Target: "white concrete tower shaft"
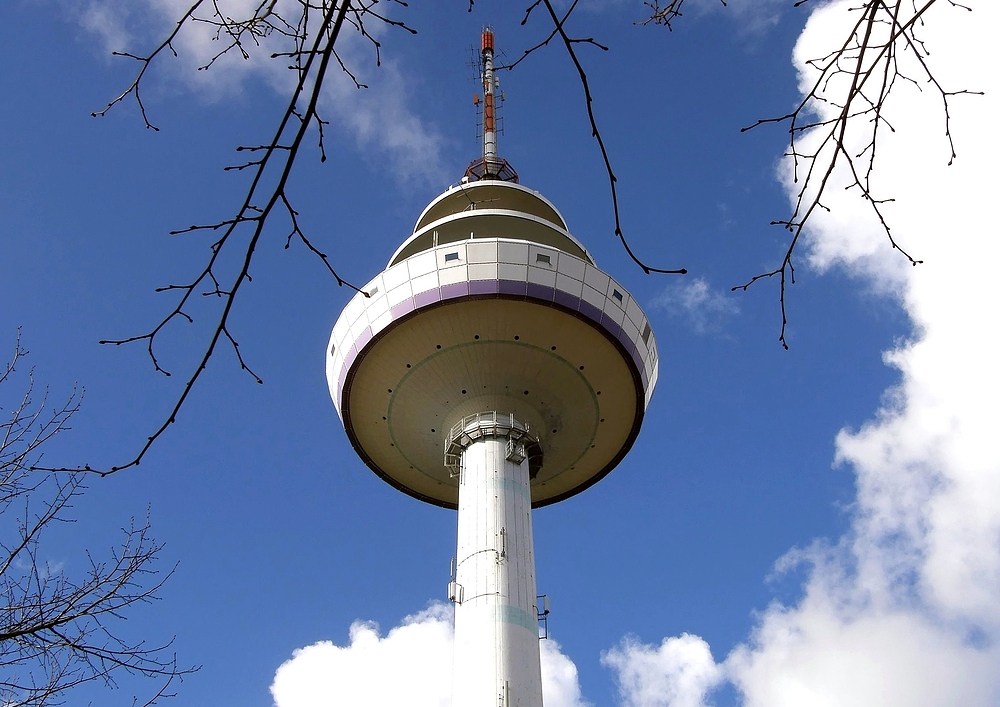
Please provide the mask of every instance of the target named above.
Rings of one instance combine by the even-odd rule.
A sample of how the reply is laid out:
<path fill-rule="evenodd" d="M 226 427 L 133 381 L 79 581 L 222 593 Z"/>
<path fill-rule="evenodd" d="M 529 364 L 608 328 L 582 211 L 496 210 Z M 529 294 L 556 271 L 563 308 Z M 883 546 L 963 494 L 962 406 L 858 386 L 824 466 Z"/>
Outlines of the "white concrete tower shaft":
<path fill-rule="evenodd" d="M 494 64 L 494 36 L 491 30 L 487 29 L 482 32 L 481 48 L 482 56 L 484 97 L 483 118 L 483 152 L 484 164 L 487 174 L 496 175 L 499 170 L 499 161 L 497 157 L 497 142 L 495 94 L 496 82 Z"/>
<path fill-rule="evenodd" d="M 456 707 L 541 707 L 542 703 L 535 569 L 532 532 L 529 458 L 538 452 L 537 442 L 528 434 L 527 426 L 510 415 L 487 412 L 465 418 L 452 429 L 447 441 L 447 463 L 460 469 L 457 550 L 454 577 L 449 592 L 455 604 L 455 647 L 453 703 Z"/>

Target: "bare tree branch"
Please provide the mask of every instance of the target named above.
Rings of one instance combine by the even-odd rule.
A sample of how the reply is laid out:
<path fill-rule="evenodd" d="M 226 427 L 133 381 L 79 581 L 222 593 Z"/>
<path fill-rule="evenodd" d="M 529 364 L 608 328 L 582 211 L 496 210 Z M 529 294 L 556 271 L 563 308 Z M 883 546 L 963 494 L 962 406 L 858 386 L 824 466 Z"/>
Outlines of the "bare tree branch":
<path fill-rule="evenodd" d="M 168 36 L 149 54 L 145 56 L 139 56 L 125 52 L 113 52 L 114 55 L 128 57 L 140 62 L 141 67 L 137 75 L 128 88 L 114 99 L 102 110 L 91 113 L 92 117 L 100 117 L 105 115 L 110 109 L 130 95 L 134 96 L 146 127 L 155 131 L 160 130 L 149 121 L 140 93 L 140 85 L 151 62 L 163 52 L 168 49 L 176 56 L 172 43 L 183 27 L 192 17 L 205 0 L 197 0 L 182 16 Z"/>
<path fill-rule="evenodd" d="M 663 269 L 649 266 L 637 257 L 629 245 L 622 230 L 617 193 L 617 178 L 613 170 L 608 152 L 597 124 L 593 108 L 593 98 L 586 73 L 574 49 L 574 44 L 587 43 L 606 51 L 609 49 L 590 38 L 574 38 L 569 36 L 564 29 L 564 24 L 576 7 L 578 0 L 574 1 L 563 17 L 559 18 L 549 0 L 536 0 L 527 8 L 521 24 L 525 24 L 534 9 L 543 4 L 548 12 L 554 28 L 545 40 L 525 51 L 523 55 L 511 65 L 499 68 L 512 69 L 530 54 L 548 44 L 558 33 L 576 69 L 584 91 L 586 108 L 592 131 L 592 135 L 598 143 L 608 177 L 615 223 L 615 235 L 621 243 L 629 256 L 645 273 L 686 274 L 687 269 Z"/>
<path fill-rule="evenodd" d="M 794 180 L 799 186 L 791 216 L 771 223 L 789 231 L 791 236 L 780 264 L 774 269 L 757 274 L 745 283 L 731 289 L 745 291 L 758 281 L 778 277 L 782 320 L 779 341 L 787 350 L 787 333 L 786 287 L 795 282 L 794 255 L 802 233 L 817 210 L 829 210 L 822 200 L 837 169 L 846 169 L 850 179 L 847 189 L 854 189 L 870 207 L 892 248 L 898 251 L 914 266 L 921 263 L 902 247 L 889 226 L 882 206 L 893 199 L 877 197 L 873 192 L 871 180 L 876 160 L 879 132 L 883 127 L 894 131 L 885 114 L 887 102 L 898 82 L 908 82 L 918 87 L 928 84 L 941 101 L 944 121 L 944 135 L 950 150 L 949 166 L 956 156 L 951 131 L 950 99 L 956 95 L 977 93 L 969 90 L 948 91 L 936 79 L 927 61 L 929 53 L 917 35 L 925 14 L 938 0 L 866 0 L 854 10 L 860 14 L 840 46 L 826 56 L 809 60 L 807 64 L 817 71 L 809 91 L 792 112 L 778 117 L 759 120 L 742 131 L 767 124 L 788 123 L 790 145 L 786 155 L 792 159 Z M 920 75 L 911 76 L 903 70 L 900 61 L 913 59 Z M 851 152 L 858 131 L 868 131 L 860 152 Z M 803 152 L 800 139 L 806 132 L 816 141 L 815 146 Z M 827 107 L 834 107 L 833 118 L 819 118 Z M 970 9 L 951 0 L 946 0 L 952 7 Z"/>
<path fill-rule="evenodd" d="M 644 26 L 650 24 L 665 26 L 669 31 L 673 31 L 672 21 L 682 16 L 681 9 L 685 0 L 669 0 L 661 7 L 659 0 L 653 0 L 652 2 L 646 1 L 643 3 L 651 12 L 650 16 L 644 20 L 635 22 L 634 24 Z M 720 0 L 723 6 L 727 6 L 726 0 Z"/>
<path fill-rule="evenodd" d="M 255 158 L 227 169 L 252 173 L 243 202 L 232 218 L 173 231 L 173 235 L 203 231 L 221 233 L 211 245 L 206 265 L 190 282 L 159 287 L 158 292 L 177 292 L 181 295 L 173 308 L 149 333 L 100 342 L 115 346 L 143 341 L 155 370 L 169 376 L 154 352 L 156 339 L 174 319 L 193 320 L 189 310 L 197 293 L 221 300 L 221 313 L 197 364 L 185 382 L 168 415 L 129 461 L 109 467 L 36 467 L 50 471 L 90 471 L 102 476 L 138 465 L 156 440 L 175 422 L 181 409 L 223 338 L 229 343 L 241 368 L 260 384 L 263 380 L 247 365 L 228 322 L 241 285 L 251 280 L 250 270 L 255 252 L 276 207 L 285 212 L 291 223 L 286 249 L 293 237 L 319 258 L 338 285 L 361 291 L 338 274 L 327 256 L 304 235 L 285 188 L 307 131 L 315 124 L 321 160 L 325 160 L 324 127 L 327 123 L 320 117 L 317 107 L 332 57 L 359 87 L 363 87 L 335 53 L 335 46 L 345 22 L 355 28 L 374 48 L 379 62 L 380 43 L 365 29 L 365 20 L 371 18 L 414 34 L 415 30 L 372 9 L 378 0 L 296 0 L 301 10 L 295 23 L 277 14 L 277 0 L 261 0 L 248 20 L 237 20 L 223 15 L 216 0 L 212 0 L 213 13 L 206 18 L 194 15 L 204 0 L 191 6 L 168 39 L 153 53 L 141 59 L 144 66 L 132 86 L 113 105 L 137 88 L 147 66 L 175 36 L 185 22 L 206 23 L 216 27 L 218 37 L 229 39 L 226 47 L 201 68 L 207 69 L 222 55 L 233 50 L 246 57 L 248 45 L 273 34 L 292 40 L 293 51 L 273 53 L 272 57 L 293 58 L 297 81 L 270 143 L 237 149 L 253 153 Z M 217 272 L 223 253 L 235 256 L 242 264 L 227 286 L 222 286 Z M 318 14 L 321 20 L 315 30 L 310 28 L 311 17 Z M 406 5 L 399 0 L 390 0 L 395 4 Z"/>
<path fill-rule="evenodd" d="M 170 648 L 173 639 L 161 644 L 125 641 L 113 629 L 138 605 L 151 603 L 173 570 L 160 574 L 155 567 L 163 546 L 151 539 L 149 519 L 139 525 L 134 520 L 123 530 L 124 538 L 105 561 L 87 555 L 88 569 L 77 579 L 46 562 L 40 549 L 44 533 L 58 523 L 74 522 L 69 514 L 73 502 L 84 490 L 84 473 L 54 475 L 31 471 L 41 454 L 41 447 L 56 435 L 69 429 L 68 422 L 80 408 L 83 392 L 76 389 L 62 406 L 47 410 L 45 393 L 38 404 L 33 403 L 33 376 L 29 370 L 24 393 L 6 407 L 7 388 L 0 389 L 0 409 L 8 410 L 0 423 L 0 539 L 0 702 L 6 706 L 38 707 L 63 704 L 69 689 L 94 680 L 113 687 L 120 672 L 156 679 L 161 683 L 145 706 L 167 696 L 171 685 L 197 668 L 180 668 Z M 19 361 L 26 355 L 18 337 L 13 355 L 0 376 L 0 385 L 8 385 Z"/>

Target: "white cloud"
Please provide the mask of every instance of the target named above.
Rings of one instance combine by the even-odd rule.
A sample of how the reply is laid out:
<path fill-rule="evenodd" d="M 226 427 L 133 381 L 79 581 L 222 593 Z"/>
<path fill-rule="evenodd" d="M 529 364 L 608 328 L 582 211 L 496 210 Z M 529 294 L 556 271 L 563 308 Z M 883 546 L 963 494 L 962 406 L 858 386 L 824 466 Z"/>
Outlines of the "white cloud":
<path fill-rule="evenodd" d="M 854 468 L 857 490 L 849 531 L 835 543 L 818 541 L 779 560 L 776 569 L 807 568 L 802 598 L 789 606 L 776 602 L 761 613 L 753 634 L 718 666 L 739 691 L 745 707 L 986 707 L 1000 704 L 1000 450 L 998 446 L 1000 377 L 997 371 L 995 322 L 999 304 L 994 271 L 1000 256 L 1000 234 L 990 206 L 995 202 L 995 170 L 1000 157 L 995 120 L 1000 104 L 992 36 L 1000 14 L 996 4 L 980 0 L 972 13 L 941 2 L 928 13 L 924 33 L 938 80 L 948 89 L 983 90 L 986 96 L 952 98 L 953 129 L 959 156 L 950 168 L 941 107 L 930 88 L 900 82 L 888 115 L 896 131 L 883 133 L 874 184 L 878 195 L 897 198 L 885 208 L 896 237 L 923 265 L 912 267 L 889 246 L 866 205 L 844 187 L 850 180 L 838 173 L 824 202 L 832 211 L 815 217 L 807 240 L 811 265 L 820 270 L 837 267 L 896 297 L 912 320 L 914 335 L 884 356 L 903 378 L 873 419 L 858 431 L 842 430 L 837 437 L 837 462 Z M 837 0 L 821 6 L 813 14 L 794 54 L 804 85 L 809 81 L 805 58 L 823 55 L 839 42 L 855 0 Z M 633 677 L 622 685 L 665 685 L 679 693 L 675 667 L 659 664 L 649 646 L 627 665 Z M 629 692 L 630 706 L 649 707 L 664 703 L 657 690 Z M 790 196 L 798 190 L 785 173 Z M 804 136 L 805 151 L 815 136 Z"/>
<path fill-rule="evenodd" d="M 458 175 L 449 175 L 443 164 L 441 153 L 443 140 L 440 134 L 428 126 L 408 106 L 408 82 L 397 62 L 384 59 L 381 67 L 375 69 L 360 40 L 354 36 L 341 55 L 369 88 L 358 90 L 347 75 L 337 69 L 331 78 L 322 108 L 327 111 L 333 111 L 340 123 L 354 134 L 358 147 L 364 151 L 372 149 L 391 157 L 396 175 L 400 178 L 421 177 L 444 184 Z"/>
<path fill-rule="evenodd" d="M 764 32 L 778 23 L 781 13 L 789 8 L 789 3 L 784 0 L 728 0 L 723 9 L 735 20 L 739 22 L 741 31 L 747 34 L 758 34 Z M 700 5 L 706 10 L 710 7 L 716 11 L 723 5 L 717 0 L 699 0 Z"/>
<path fill-rule="evenodd" d="M 446 184 L 449 177 L 441 156 L 443 140 L 440 134 L 415 113 L 409 104 L 409 81 L 399 63 L 383 51 L 382 66 L 376 68 L 370 43 L 346 24 L 337 44 L 338 54 L 368 89 L 359 89 L 334 61 L 330 66 L 320 106 L 321 115 L 352 137 L 358 151 L 383 161 L 388 158 L 395 174 L 402 181 L 416 177 Z M 179 57 L 164 53 L 146 78 L 146 99 L 155 85 L 162 90 L 164 77 L 172 84 L 197 92 L 206 101 L 216 102 L 238 95 L 248 81 L 261 81 L 275 92 L 275 105 L 284 103 L 297 78 L 288 68 L 289 58 L 270 59 L 271 53 L 291 50 L 291 44 L 277 31 L 258 38 L 259 45 L 246 40 L 247 59 L 236 49 L 213 64 L 209 70 L 199 70 L 227 45 L 224 33 L 220 39 L 216 29 L 208 23 L 188 23 L 173 43 Z M 92 0 L 78 15 L 78 20 L 107 50 L 128 50 L 139 54 L 161 41 L 190 6 L 190 0 Z M 219 5 L 228 17 L 249 17 L 258 4 L 257 0 L 219 0 Z M 297 0 L 282 0 L 277 6 L 287 19 L 295 18 Z M 384 39 L 386 28 L 371 18 L 365 27 L 374 37 Z M 328 130 L 327 141 L 337 140 L 338 132 Z M 148 105 L 153 123 L 157 122 L 154 106 Z M 401 31 L 392 40 L 406 41 Z"/>
<path fill-rule="evenodd" d="M 296 650 L 291 658 L 277 669 L 271 689 L 276 707 L 318 707 L 322 705 L 409 705 L 413 707 L 447 707 L 451 701 L 452 645 L 452 609 L 436 603 L 423 612 L 408 617 L 384 637 L 380 636 L 377 625 L 357 620 L 350 628 L 350 644 L 343 647 L 324 641 Z"/>
<path fill-rule="evenodd" d="M 372 707 L 451 707 L 453 644 L 453 608 L 443 604 L 432 604 L 428 609 L 405 619 L 383 637 L 373 623 L 358 621 L 350 627 L 350 644 L 343 647 L 324 641 L 294 651 L 293 656 L 278 668 L 270 690 L 276 707 L 326 707 L 330 705 L 364 705 Z M 541 657 L 543 696 L 546 707 L 587 707 L 581 697 L 576 667 L 553 640 L 541 641 Z"/>
<path fill-rule="evenodd" d="M 540 649 L 543 700 L 546 707 L 591 707 L 582 697 L 577 668 L 571 659 L 561 652 L 561 648 L 557 641 L 550 639 L 540 641 Z"/>
<path fill-rule="evenodd" d="M 118 8 L 114 7 L 109 3 L 94 1 L 78 9 L 78 20 L 84 29 L 96 37 L 101 45 L 101 52 L 107 54 L 114 51 L 121 51 L 126 47 L 130 39 L 124 23 L 126 8 L 122 7 Z"/>
<path fill-rule="evenodd" d="M 788 0 L 728 0 L 724 3 L 719 0 L 682 0 L 680 17 L 672 21 L 671 26 L 676 29 L 681 29 L 685 20 L 695 19 L 709 14 L 718 15 L 738 22 L 742 34 L 760 34 L 779 22 L 781 12 L 789 7 Z M 585 0 L 581 7 L 592 12 L 612 11 L 621 12 L 634 21 L 642 22 L 653 15 L 652 7 L 630 0 Z M 664 8 L 669 4 L 663 0 L 659 0 L 659 7 Z M 565 7 L 571 3 L 564 2 Z"/>
<path fill-rule="evenodd" d="M 913 268 L 892 250 L 854 194 L 834 188 L 827 203 L 833 210 L 816 221 L 809 237 L 811 263 L 818 268 L 841 267 L 895 292 L 914 324 L 914 339 L 887 353 L 886 361 L 900 370 L 903 379 L 874 419 L 857 431 L 843 430 L 837 437 L 837 462 L 853 466 L 858 484 L 851 529 L 833 548 L 820 544 L 794 554 L 783 564 L 809 563 L 803 599 L 793 606 L 772 605 L 761 616 L 751 640 L 727 658 L 726 667 L 749 707 L 797 705 L 905 706 L 990 705 L 1000 704 L 1000 452 L 995 442 L 999 419 L 995 406 L 1000 390 L 995 360 L 996 337 L 993 328 L 998 302 L 992 271 L 1000 253 L 997 228 L 989 213 L 998 152 L 995 125 L 1000 90 L 989 51 L 990 29 L 1000 18 L 996 5 L 978 1 L 972 14 L 941 2 L 926 18 L 925 35 L 937 76 L 947 88 L 985 90 L 986 97 L 957 97 L 951 103 L 959 158 L 950 169 L 941 111 L 932 92 L 901 83 L 890 118 L 896 131 L 882 140 L 875 184 L 880 193 L 898 199 L 886 208 L 895 234 L 923 265 Z M 805 57 L 822 55 L 835 42 L 851 0 L 830 3 L 815 12 L 794 53 L 801 71 Z"/>
<path fill-rule="evenodd" d="M 681 636 L 664 639 L 659 647 L 643 643 L 632 637 L 627 637 L 616 647 L 603 653 L 601 659 L 602 664 L 613 669 L 616 673 L 619 689 L 620 702 L 623 707 L 704 707 L 708 695 L 722 680 L 724 671 L 715 663 L 707 643 L 700 637 L 685 634 Z"/>
<path fill-rule="evenodd" d="M 736 300 L 727 292 L 716 290 L 703 278 L 698 277 L 691 279 L 679 279 L 671 284 L 653 300 L 651 307 L 662 309 L 672 316 L 684 320 L 697 333 L 718 332 L 726 321 L 739 312 L 739 306 Z"/>

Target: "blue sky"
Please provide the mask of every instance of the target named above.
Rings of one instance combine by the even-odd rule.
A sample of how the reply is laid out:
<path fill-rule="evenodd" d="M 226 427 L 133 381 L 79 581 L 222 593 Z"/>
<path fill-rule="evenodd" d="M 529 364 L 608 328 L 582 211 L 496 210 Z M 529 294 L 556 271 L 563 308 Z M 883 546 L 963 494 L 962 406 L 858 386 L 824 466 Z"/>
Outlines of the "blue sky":
<path fill-rule="evenodd" d="M 609 53 L 580 46 L 595 94 L 595 110 L 619 179 L 624 232 L 650 264 L 690 269 L 686 278 L 642 274 L 616 243 L 606 176 L 587 124 L 580 85 L 564 51 L 553 45 L 501 77 L 506 100 L 500 150 L 528 184 L 552 200 L 601 266 L 628 287 L 651 316 L 661 352 L 659 383 L 634 450 L 609 477 L 580 496 L 534 514 L 539 590 L 552 597 L 551 631 L 569 671 L 556 705 L 840 704 L 995 704 L 1000 683 L 1000 570 L 997 454 L 988 442 L 997 414 L 986 402 L 1000 386 L 988 354 L 997 294 L 986 285 L 997 232 L 978 207 L 996 144 L 985 118 L 994 102 L 975 38 L 991 8 L 975 3 L 976 21 L 938 4 L 927 20 L 947 79 L 988 91 L 954 108 L 959 161 L 947 172 L 939 109 L 912 91 L 895 108 L 912 123 L 885 145 L 881 184 L 901 200 L 890 216 L 928 264 L 904 269 L 871 229 L 862 205 L 838 191 L 833 215 L 817 222 L 789 299 L 789 351 L 781 350 L 777 287 L 767 281 L 740 295 L 728 291 L 781 259 L 785 234 L 767 223 L 787 215 L 788 195 L 779 165 L 786 138 L 780 127 L 741 134 L 738 128 L 793 107 L 799 91 L 793 53 L 834 42 L 844 3 L 828 3 L 800 42 L 810 8 L 783 3 L 693 3 L 674 29 L 634 26 L 642 3 L 594 1 L 574 14 L 574 31 L 609 45 Z M 447 650 L 447 620 L 430 603 L 444 600 L 455 536 L 455 513 L 421 504 L 384 484 L 353 453 L 326 390 L 322 355 L 332 326 L 349 296 L 302 247 L 283 250 L 285 225 L 276 223 L 265 238 L 232 323 L 244 357 L 265 382 L 257 386 L 222 349 L 177 420 L 138 468 L 93 481 L 76 508 L 78 523 L 53 533 L 46 551 L 69 572 L 85 567 L 81 548 L 105 549 L 130 517 L 149 513 L 167 567 L 179 563 L 156 604 L 134 612 L 123 631 L 153 639 L 174 635 L 180 661 L 204 666 L 182 684 L 174 704 L 271 705 L 274 674 L 298 649 L 331 640 L 314 668 L 288 672 L 297 692 L 279 707 L 383 700 L 362 659 L 351 668 L 359 684 L 322 686 L 344 666 L 354 621 L 377 622 L 382 640 L 359 624 L 353 631 L 402 665 L 418 658 L 384 637 L 406 617 L 433 608 L 410 623 L 416 646 L 428 626 L 426 655 Z M 159 133 L 147 130 L 128 101 L 99 120 L 89 117 L 128 84 L 135 66 L 107 50 L 148 48 L 181 3 L 164 0 L 49 4 L 12 0 L 3 27 L 3 101 L 0 107 L 0 340 L 12 347 L 18 326 L 38 378 L 59 398 L 78 381 L 88 392 L 72 431 L 50 445 L 47 462 L 107 466 L 128 459 L 163 418 L 206 340 L 214 310 L 200 302 L 193 325 L 171 324 L 159 350 L 171 379 L 154 372 L 141 346 L 109 348 L 96 341 L 145 332 L 173 303 L 153 288 L 185 279 L 208 253 L 203 235 L 167 236 L 174 229 L 230 216 L 246 176 L 222 172 L 239 144 L 259 143 L 274 129 L 283 79 L 261 56 L 196 73 L 197 36 L 151 71 L 144 99 Z M 309 150 L 296 167 L 289 189 L 306 231 L 347 279 L 362 284 L 382 269 L 423 208 L 478 156 L 468 52 L 486 22 L 512 58 L 545 35 L 540 13 L 522 28 L 520 7 L 480 2 L 396 10 L 419 34 L 383 30 L 383 68 L 355 41 L 344 48 L 371 90 L 331 85 L 327 163 Z M 410 675 L 417 704 L 434 704 L 443 677 Z M 125 680 L 111 698 L 125 705 L 142 686 Z"/>

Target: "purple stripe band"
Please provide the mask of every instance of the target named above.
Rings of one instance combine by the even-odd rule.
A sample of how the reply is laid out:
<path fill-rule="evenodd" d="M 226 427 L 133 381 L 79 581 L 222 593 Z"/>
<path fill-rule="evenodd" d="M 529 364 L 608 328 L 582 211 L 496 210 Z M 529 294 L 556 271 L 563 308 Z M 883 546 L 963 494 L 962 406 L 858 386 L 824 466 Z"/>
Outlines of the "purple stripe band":
<path fill-rule="evenodd" d="M 413 298 L 407 298 L 407 299 L 399 303 L 391 308 L 391 319 L 395 320 L 414 310 Z"/>
<path fill-rule="evenodd" d="M 499 292 L 503 294 L 516 295 L 524 296 L 527 291 L 527 283 L 520 281 L 501 280 L 499 283 Z"/>
<path fill-rule="evenodd" d="M 592 320 L 598 323 L 601 321 L 602 313 L 598 308 L 585 300 L 581 299 L 580 304 L 579 311 Z"/>
<path fill-rule="evenodd" d="M 441 300 L 450 299 L 466 296 L 469 294 L 468 282 L 460 282 L 442 286 L 440 289 L 441 293 Z"/>
<path fill-rule="evenodd" d="M 439 288 L 434 288 L 430 290 L 416 294 L 413 299 L 415 308 L 420 308 L 436 302 L 441 300 L 441 292 Z"/>
<path fill-rule="evenodd" d="M 499 292 L 499 281 L 495 280 L 477 280 L 470 282 L 470 294 L 475 295 L 495 294 Z"/>

